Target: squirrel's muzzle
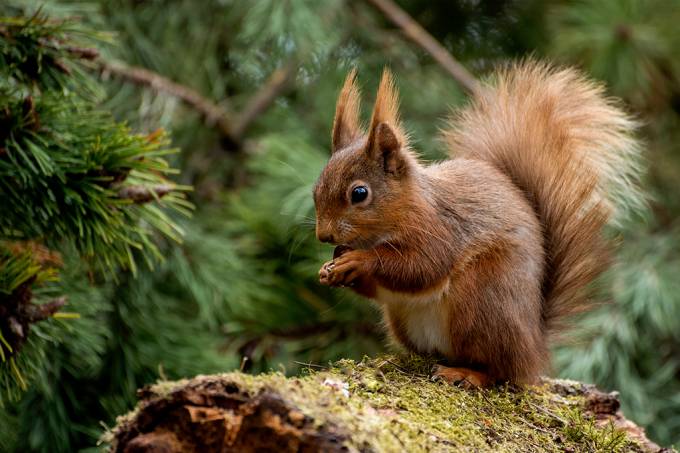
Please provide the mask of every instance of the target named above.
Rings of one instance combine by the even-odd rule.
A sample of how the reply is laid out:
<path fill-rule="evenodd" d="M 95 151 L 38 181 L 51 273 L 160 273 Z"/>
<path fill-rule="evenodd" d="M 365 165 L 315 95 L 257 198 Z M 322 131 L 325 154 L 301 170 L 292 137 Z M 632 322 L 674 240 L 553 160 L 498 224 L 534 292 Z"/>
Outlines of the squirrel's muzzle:
<path fill-rule="evenodd" d="M 321 222 L 317 219 L 316 226 L 316 235 L 317 239 L 321 242 L 328 243 L 333 243 L 334 239 L 334 236 L 332 232 L 332 228 L 330 228 L 330 222 Z M 324 227 L 324 223 L 327 225 Z"/>
<path fill-rule="evenodd" d="M 317 237 L 319 241 L 326 243 L 333 243 L 334 239 L 333 234 L 325 231 L 321 231 L 317 230 Z"/>

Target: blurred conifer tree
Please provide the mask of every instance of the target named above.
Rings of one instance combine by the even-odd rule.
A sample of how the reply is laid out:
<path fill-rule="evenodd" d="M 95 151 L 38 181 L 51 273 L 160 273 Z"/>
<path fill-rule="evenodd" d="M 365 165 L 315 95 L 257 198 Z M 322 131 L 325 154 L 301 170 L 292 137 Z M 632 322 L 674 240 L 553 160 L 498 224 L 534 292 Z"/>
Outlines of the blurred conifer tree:
<path fill-rule="evenodd" d="M 349 67 L 358 66 L 365 99 L 365 118 L 383 65 L 389 65 L 397 76 L 402 95 L 403 115 L 417 148 L 428 158 L 444 158 L 436 135 L 450 109 L 466 100 L 458 85 L 427 55 L 409 41 L 366 2 L 335 0 L 104 1 L 21 1 L 22 8 L 5 8 L 1 15 L 30 17 L 43 2 L 42 15 L 90 29 L 112 31 L 110 43 L 98 41 L 102 62 L 118 61 L 154 71 L 211 99 L 236 122 L 278 68 L 293 67 L 290 85 L 252 123 L 236 147 L 219 130 L 176 97 L 126 79 L 91 62 L 77 63 L 70 76 L 50 69 L 80 96 L 104 87 L 107 94 L 82 100 L 149 135 L 160 126 L 170 131 L 179 152 L 172 165 L 183 170 L 177 182 L 195 187 L 188 197 L 198 207 L 192 219 L 174 219 L 185 232 L 182 245 L 153 235 L 163 261 L 152 271 L 140 266 L 136 277 L 119 269 L 116 279 L 84 278 L 89 267 L 75 256 L 88 252 L 66 226 L 56 245 L 69 244 L 58 282 L 45 285 L 46 299 L 67 295 L 67 311 L 80 313 L 80 320 L 35 323 L 30 338 L 41 341 L 37 356 L 21 355 L 33 378 L 19 399 L 7 400 L 0 412 L 0 445 L 10 451 L 69 451 L 94 445 L 104 423 L 131 407 L 135 389 L 160 377 L 175 378 L 242 367 L 255 372 L 275 368 L 294 374 L 302 363 L 322 363 L 342 357 L 358 358 L 386 348 L 377 310 L 366 300 L 316 284 L 317 269 L 332 251 L 314 240 L 311 188 L 328 155 L 329 133 L 337 92 Z M 562 374 L 621 391 L 627 416 L 649 427 L 652 437 L 661 443 L 680 442 L 680 376 L 680 295 L 676 275 L 680 272 L 677 181 L 680 174 L 677 27 L 680 11 L 663 0 L 552 1 L 520 0 L 469 2 L 405 0 L 398 2 L 478 76 L 483 77 L 495 64 L 528 54 L 577 65 L 604 81 L 642 121 L 650 167 L 647 185 L 653 197 L 648 219 L 637 219 L 619 228 L 623 244 L 621 258 L 601 284 L 603 299 L 614 302 L 575 323 L 575 335 L 557 351 L 556 364 Z M 66 112 L 60 117 L 74 134 L 84 136 L 99 122 L 77 122 L 78 114 Z M 1 33 L 2 55 L 20 51 L 33 56 L 44 48 L 20 50 Z M 50 199 L 33 195 L 23 199 L 25 210 Z M 13 108 L 31 113 L 22 96 Z M 125 225 L 133 229 L 142 213 L 135 213 Z M 2 191 L 2 208 L 13 206 Z M 28 236 L 42 239 L 43 229 Z M 155 203 L 134 206 L 153 209 Z"/>

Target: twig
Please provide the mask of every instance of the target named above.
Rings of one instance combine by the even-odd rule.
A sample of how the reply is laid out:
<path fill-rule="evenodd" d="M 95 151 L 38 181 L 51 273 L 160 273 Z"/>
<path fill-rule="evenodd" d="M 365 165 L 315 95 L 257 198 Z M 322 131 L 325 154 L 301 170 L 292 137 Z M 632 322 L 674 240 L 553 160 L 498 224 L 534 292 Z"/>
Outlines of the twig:
<path fill-rule="evenodd" d="M 532 423 L 525 419 L 520 417 L 521 422 L 522 421 L 528 426 L 536 430 L 544 433 L 547 434 L 552 437 L 554 433 L 546 429 L 540 427 Z"/>
<path fill-rule="evenodd" d="M 99 68 L 105 74 L 110 74 L 136 84 L 147 86 L 157 91 L 167 93 L 181 100 L 200 114 L 208 125 L 216 127 L 224 139 L 236 148 L 240 140 L 238 136 L 234 134 L 229 112 L 209 99 L 206 98 L 192 88 L 182 85 L 148 69 L 126 65 L 119 62 L 99 60 Z"/>
<path fill-rule="evenodd" d="M 388 359 L 385 359 L 377 368 L 382 370 L 382 366 L 388 363 L 395 367 L 396 370 L 401 373 L 412 377 L 416 377 L 427 378 L 427 375 L 422 374 L 414 372 L 410 372 L 406 370 L 406 369 L 394 362 Z"/>
<path fill-rule="evenodd" d="M 35 323 L 46 319 L 52 316 L 67 303 L 65 295 L 60 297 L 56 298 L 49 302 L 40 304 L 28 303 L 24 304 L 21 310 L 25 316 L 25 320 L 30 323 Z"/>
<path fill-rule="evenodd" d="M 285 90 L 289 85 L 293 78 L 297 65 L 293 63 L 289 63 L 273 72 L 266 82 L 260 89 L 250 100 L 241 113 L 235 120 L 233 125 L 232 132 L 235 136 L 240 138 L 244 135 L 245 131 L 256 118 L 267 110 L 272 104 Z"/>
<path fill-rule="evenodd" d="M 367 0 L 378 9 L 394 24 L 401 29 L 406 36 L 416 44 L 431 55 L 437 63 L 445 69 L 464 89 L 475 95 L 479 90 L 479 84 L 475 77 L 462 65 L 432 36 L 410 16 L 402 9 L 391 0 Z"/>
<path fill-rule="evenodd" d="M 324 369 L 328 369 L 328 367 L 321 365 L 310 363 L 312 362 L 308 363 L 297 361 L 292 361 L 296 364 L 309 367 L 310 368 L 315 367 L 313 368 Z"/>
<path fill-rule="evenodd" d="M 128 199 L 137 204 L 143 204 L 163 197 L 174 190 L 173 185 L 163 184 L 150 187 L 141 185 L 126 186 L 120 189 L 117 194 L 120 199 Z"/>
<path fill-rule="evenodd" d="M 568 421 L 549 410 L 538 405 L 530 402 L 528 403 L 537 410 L 543 413 L 549 417 L 554 419 L 558 421 L 563 425 L 569 425 Z"/>
<path fill-rule="evenodd" d="M 397 371 L 405 375 L 408 375 L 408 373 L 401 367 L 395 364 L 388 360 L 384 360 L 381 364 L 376 367 L 376 368 L 382 372 L 382 368 L 385 364 L 389 363 L 393 365 Z"/>

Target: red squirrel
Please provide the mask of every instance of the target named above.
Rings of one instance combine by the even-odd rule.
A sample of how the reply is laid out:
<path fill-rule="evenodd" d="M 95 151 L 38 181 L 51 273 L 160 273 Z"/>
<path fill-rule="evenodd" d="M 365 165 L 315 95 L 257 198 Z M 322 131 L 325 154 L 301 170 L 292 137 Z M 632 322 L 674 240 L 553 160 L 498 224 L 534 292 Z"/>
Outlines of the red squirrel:
<path fill-rule="evenodd" d="M 640 148 L 633 134 L 637 124 L 604 94 L 604 88 L 573 70 L 526 60 L 501 68 L 466 107 L 454 114 L 443 133 L 451 159 L 425 165 L 412 150 L 399 118 L 397 91 L 389 70 L 383 73 L 367 132 L 359 120 L 359 94 L 355 71 L 350 72 L 339 95 L 332 130 L 332 153 L 315 186 L 316 234 L 320 241 L 338 245 L 334 259 L 324 264 L 319 273 L 321 284 L 351 289 L 378 302 L 392 337 L 411 351 L 445 358 L 448 366 L 438 365 L 433 376 L 464 386 L 487 386 L 500 382 L 533 383 L 549 363 L 549 338 L 563 323 L 564 318 L 589 306 L 588 287 L 606 266 L 609 246 L 603 228 L 628 208 L 643 204 L 638 185 L 640 174 Z"/>

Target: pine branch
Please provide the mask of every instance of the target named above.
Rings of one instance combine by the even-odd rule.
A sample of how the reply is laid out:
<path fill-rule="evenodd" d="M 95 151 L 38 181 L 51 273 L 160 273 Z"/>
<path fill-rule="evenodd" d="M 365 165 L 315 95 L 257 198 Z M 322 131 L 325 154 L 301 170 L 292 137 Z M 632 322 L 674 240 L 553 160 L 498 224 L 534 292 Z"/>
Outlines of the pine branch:
<path fill-rule="evenodd" d="M 460 63 L 431 35 L 408 14 L 391 0 L 367 0 L 383 13 L 388 20 L 401 29 L 404 34 L 412 41 L 432 56 L 435 61 L 443 68 L 467 91 L 472 94 L 478 93 L 479 88 L 479 84 L 475 77 Z"/>
<path fill-rule="evenodd" d="M 229 112 L 193 89 L 175 82 L 166 77 L 145 68 L 129 66 L 119 62 L 99 60 L 99 68 L 105 74 L 109 74 L 139 85 L 147 86 L 157 91 L 169 94 L 181 100 L 199 113 L 208 125 L 216 128 L 229 145 L 235 145 L 229 148 L 238 149 L 239 138 L 234 133 Z"/>
<path fill-rule="evenodd" d="M 273 103 L 288 87 L 294 76 L 297 65 L 294 63 L 289 63 L 273 72 L 266 82 L 260 89 L 250 100 L 236 120 L 233 129 L 234 134 L 238 137 L 242 137 L 247 129 L 257 117 L 264 113 Z"/>
<path fill-rule="evenodd" d="M 39 270 L 19 285 L 9 294 L 0 294 L 0 334 L 5 340 L 6 353 L 1 351 L 3 356 L 10 354 L 17 354 L 22 348 L 28 339 L 31 325 L 50 318 L 66 304 L 66 297 L 56 298 L 49 302 L 38 304 L 33 302 L 33 286 L 40 278 L 42 270 Z M 10 261 L 4 259 L 0 264 L 2 273 L 6 274 Z"/>
<path fill-rule="evenodd" d="M 86 60 L 96 60 L 100 55 L 98 49 L 90 47 L 85 47 L 65 44 L 53 39 L 39 38 L 38 42 L 42 45 L 57 51 L 64 51 L 74 58 Z M 0 26 L 0 33 L 4 29 Z"/>
<path fill-rule="evenodd" d="M 226 149 L 233 152 L 240 152 L 243 148 L 243 139 L 246 131 L 255 120 L 269 109 L 273 103 L 289 86 L 297 67 L 296 63 L 290 63 L 274 71 L 263 86 L 252 97 L 239 116 L 234 116 L 226 109 L 220 106 L 191 88 L 173 81 L 166 77 L 145 68 L 129 66 L 119 62 L 99 60 L 99 67 L 103 74 L 110 74 L 133 83 L 149 87 L 157 91 L 166 93 L 178 98 L 200 114 L 208 126 L 215 127 L 220 133 Z"/>

